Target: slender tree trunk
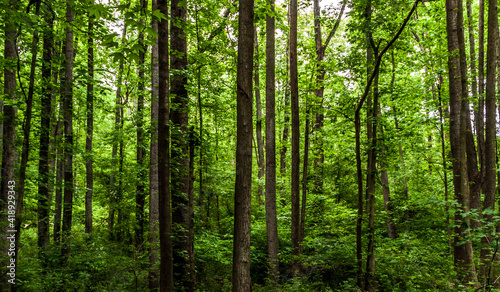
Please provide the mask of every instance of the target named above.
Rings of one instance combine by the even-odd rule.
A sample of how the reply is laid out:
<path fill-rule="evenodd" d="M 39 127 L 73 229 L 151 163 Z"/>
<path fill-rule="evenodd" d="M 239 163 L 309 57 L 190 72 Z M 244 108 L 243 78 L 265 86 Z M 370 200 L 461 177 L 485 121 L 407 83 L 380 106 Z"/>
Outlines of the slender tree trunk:
<path fill-rule="evenodd" d="M 485 156 L 489 158 L 485 161 L 484 204 L 484 210 L 491 210 L 485 216 L 488 223 L 492 224 L 495 206 L 496 170 L 496 162 L 493 158 L 496 154 L 496 100 L 495 95 L 497 55 L 498 33 L 498 20 L 497 7 L 498 5 L 496 0 L 489 0 L 488 17 L 488 36 L 486 73 L 486 127 Z M 494 278 L 491 277 L 491 268 L 486 268 L 492 264 L 491 253 L 490 247 L 493 239 L 490 235 L 482 238 L 483 247 L 481 250 L 481 269 L 484 285 L 489 285 Z"/>
<path fill-rule="evenodd" d="M 251 208 L 252 161 L 252 148 L 253 124 L 252 109 L 253 97 L 252 91 L 254 32 L 253 20 L 254 12 L 254 0 L 240 0 L 239 5 L 238 48 L 237 81 L 237 133 L 236 164 L 234 226 L 232 287 L 232 292 L 251 292 L 250 257 Z"/>
<path fill-rule="evenodd" d="M 194 251 L 192 248 L 191 223 L 193 219 L 193 206 L 189 203 L 193 200 L 189 196 L 189 157 L 188 124 L 189 115 L 187 84 L 187 76 L 184 72 L 187 68 L 187 42 L 185 29 L 187 17 L 187 7 L 179 0 L 171 0 L 171 7 L 172 20 L 170 29 L 171 51 L 170 55 L 172 74 L 170 91 L 172 103 L 171 121 L 172 129 L 171 141 L 172 145 L 170 162 L 173 168 L 171 172 L 171 186 L 173 231 L 176 235 L 173 239 L 174 278 L 179 280 L 176 289 L 183 287 L 189 291 L 195 291 Z"/>
<path fill-rule="evenodd" d="M 480 159 L 481 165 L 485 165 L 485 159 L 484 150 L 485 145 L 484 136 L 484 130 L 485 126 L 484 121 L 484 91 L 485 87 L 484 72 L 485 72 L 484 65 L 484 58 L 485 54 L 484 49 L 484 12 L 485 14 L 484 0 L 479 0 L 479 9 L 478 32 L 478 73 L 477 72 L 478 80 L 478 104 L 476 124 L 477 133 L 477 138 L 478 148 L 480 152 Z"/>
<path fill-rule="evenodd" d="M 108 227 L 111 239 L 115 239 L 116 236 L 115 231 L 115 211 L 117 209 L 117 204 L 119 200 L 121 179 L 121 173 L 116 171 L 117 158 L 119 145 L 121 144 L 117 136 L 113 142 L 112 151 L 111 166 L 110 185 L 111 189 L 109 211 L 109 218 Z M 122 88 L 122 82 L 124 67 L 124 59 L 121 58 L 118 71 L 116 95 L 115 100 L 115 113 L 114 132 L 119 133 L 121 126 L 121 120 L 122 96 L 121 92 Z M 125 22 L 122 35 L 122 44 L 126 41 L 127 25 Z"/>
<path fill-rule="evenodd" d="M 94 110 L 93 106 L 94 98 L 94 62 L 93 39 L 93 27 L 94 17 L 89 14 L 88 27 L 89 36 L 88 39 L 88 43 L 87 62 L 89 80 L 87 84 L 87 117 L 86 150 L 87 154 L 86 163 L 86 187 L 87 185 L 85 200 L 85 233 L 92 234 L 92 211 L 93 181 L 93 155 L 92 151 L 93 133 L 93 114 Z M 93 0 L 92 0 L 91 5 L 93 5 Z"/>
<path fill-rule="evenodd" d="M 276 167 L 275 110 L 275 18 L 273 14 L 267 14 L 266 17 L 266 144 L 266 188 L 265 192 L 266 200 L 266 221 L 267 241 L 268 257 L 270 269 L 269 270 L 269 277 L 276 287 L 278 285 L 279 277 L 278 238 L 276 203 Z M 274 0 L 268 0 L 271 7 L 271 13 L 275 12 Z"/>
<path fill-rule="evenodd" d="M 302 244 L 304 239 L 305 233 L 305 223 L 306 209 L 307 189 L 307 185 L 308 181 L 307 180 L 309 159 L 310 137 L 310 127 L 309 108 L 306 114 L 306 118 L 305 133 L 303 166 L 302 181 L 302 197 L 300 218 L 299 235 L 299 254 L 302 255 L 303 253 L 303 248 Z"/>
<path fill-rule="evenodd" d="M 256 133 L 257 151 L 258 155 L 257 164 L 259 169 L 258 174 L 258 178 L 260 183 L 263 178 L 265 173 L 264 148 L 264 143 L 262 135 L 262 107 L 260 91 L 260 76 L 259 72 L 260 68 L 259 49 L 257 30 L 256 27 L 254 31 L 255 61 L 254 75 L 255 89 L 256 111 Z M 260 206 L 264 205 L 264 187 L 259 183 L 258 189 L 258 198 Z"/>
<path fill-rule="evenodd" d="M 58 121 L 56 136 L 57 148 L 56 158 L 57 158 L 56 182 L 55 207 L 54 222 L 54 226 L 53 235 L 55 244 L 60 244 L 62 209 L 62 201 L 64 185 L 63 178 L 64 175 L 63 136 L 64 125 L 62 120 Z M 62 107 L 59 114 L 62 116 Z"/>
<path fill-rule="evenodd" d="M 137 123 L 137 137 L 136 158 L 138 175 L 137 173 L 136 198 L 136 212 L 135 239 L 136 249 L 140 251 L 144 240 L 143 233 L 144 235 L 144 228 L 145 222 L 144 209 L 146 194 L 146 187 L 145 183 L 146 177 L 146 170 L 144 162 L 144 153 L 145 145 L 143 135 L 144 137 L 144 103 L 145 77 L 144 79 L 145 71 L 145 55 L 148 47 L 144 43 L 144 36 L 141 30 L 139 34 L 139 44 L 141 48 L 139 51 L 139 70 L 138 75 L 139 79 L 138 88 L 137 111 L 136 119 Z M 140 0 L 141 10 L 141 23 L 143 23 L 142 17 L 145 17 L 147 6 L 147 0 Z"/>
<path fill-rule="evenodd" d="M 290 5 L 290 73 L 291 95 L 292 134 L 292 154 L 291 195 L 292 206 L 291 211 L 291 218 L 292 258 L 292 271 L 295 278 L 301 269 L 297 258 L 300 252 L 299 242 L 300 218 L 300 186 L 299 188 L 300 180 L 300 131 L 298 85 L 297 51 L 297 0 L 291 0 Z"/>
<path fill-rule="evenodd" d="M 74 187 L 73 174 L 73 121 L 72 117 L 73 113 L 73 42 L 73 31 L 71 26 L 74 17 L 73 12 L 73 0 L 66 0 L 66 22 L 70 25 L 66 28 L 65 51 L 65 57 L 64 66 L 65 70 L 63 103 L 64 113 L 64 156 L 65 161 L 64 168 L 64 192 L 62 230 L 62 253 L 65 258 L 68 258 L 70 254 L 70 242 L 72 222 L 72 211 Z"/>
<path fill-rule="evenodd" d="M 159 21 L 158 49 L 159 75 L 159 91 L 158 99 L 159 105 L 158 128 L 158 174 L 159 218 L 160 240 L 160 291 L 165 291 L 169 292 L 173 291 L 173 280 L 172 239 L 172 227 L 170 201 L 170 187 L 169 182 L 170 176 L 169 153 L 169 92 L 168 43 L 168 22 L 165 18 Z M 168 0 L 158 0 L 158 7 L 161 13 L 168 15 Z"/>
<path fill-rule="evenodd" d="M 1 171 L 0 200 L 0 208 L 2 223 L 7 221 L 8 215 L 8 208 L 7 201 L 19 201 L 15 193 L 17 189 L 14 173 L 16 158 L 15 135 L 17 107 L 15 107 L 16 95 L 16 73 L 15 69 L 16 51 L 15 43 L 17 38 L 15 21 L 7 21 L 4 25 L 5 36 L 4 47 L 4 60 L 6 63 L 4 66 L 4 100 L 10 101 L 4 105 L 3 116 L 3 145 Z M 7 230 L 14 230 L 9 226 L 5 226 L 2 231 L 1 248 L 2 255 L 7 255 Z M 5 10 L 5 15 L 10 18 L 15 19 L 11 14 L 15 12 L 15 0 L 10 0 L 8 6 Z M 8 258 L 2 262 L 2 267 L 0 270 L 3 276 L 7 272 Z M 2 285 L 1 291 L 8 291 L 10 285 Z"/>
<path fill-rule="evenodd" d="M 38 245 L 43 251 L 50 242 L 49 231 L 49 210 L 50 212 L 49 187 L 50 176 L 49 169 L 49 150 L 51 126 L 51 113 L 52 89 L 51 80 L 52 76 L 51 71 L 52 55 L 53 37 L 52 32 L 53 20 L 50 15 L 46 12 L 44 18 L 47 26 L 44 33 L 43 42 L 42 85 L 41 110 L 40 115 L 41 119 L 40 130 L 39 170 L 38 203 Z M 43 256 L 40 260 L 44 261 Z M 34 58 L 37 58 L 35 53 Z"/>
<path fill-rule="evenodd" d="M 158 169 L 158 117 L 159 78 L 158 47 L 158 37 L 155 42 L 152 46 L 151 57 L 151 65 L 152 69 L 151 78 L 151 124 L 152 128 L 150 150 L 149 196 L 149 241 L 150 245 L 149 256 L 150 267 L 149 272 L 149 287 L 150 291 L 157 291 L 159 288 L 159 268 L 157 264 L 159 259 L 158 244 L 158 235 L 159 227 L 158 222 L 159 218 L 158 203 L 159 184 Z M 158 33 L 158 20 L 153 18 L 151 23 L 154 30 Z M 157 0 L 152 0 L 152 11 L 158 10 L 158 5 Z"/>
<path fill-rule="evenodd" d="M 458 52 L 460 51 L 460 39 L 459 34 L 463 32 L 463 20 L 461 16 L 462 0 L 446 0 L 447 18 L 447 28 L 448 50 L 450 52 L 448 64 L 449 72 L 450 114 L 450 138 L 453 161 L 453 168 L 455 192 L 455 198 L 458 204 L 458 209 L 455 215 L 454 263 L 458 273 L 458 280 L 464 284 L 471 282 L 477 283 L 477 278 L 472 257 L 472 248 L 470 240 L 463 244 L 461 243 L 467 235 L 466 229 L 468 225 L 468 218 L 461 215 L 468 210 L 468 183 L 466 153 L 466 121 L 464 103 L 462 100 L 463 92 L 461 77 L 461 64 Z"/>

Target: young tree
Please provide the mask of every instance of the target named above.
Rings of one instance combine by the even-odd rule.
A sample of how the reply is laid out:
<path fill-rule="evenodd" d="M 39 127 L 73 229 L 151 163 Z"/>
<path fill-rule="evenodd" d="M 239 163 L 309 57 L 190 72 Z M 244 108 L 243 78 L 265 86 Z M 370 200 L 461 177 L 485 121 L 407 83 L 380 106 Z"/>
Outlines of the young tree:
<path fill-rule="evenodd" d="M 250 259 L 251 204 L 252 164 L 252 153 L 253 119 L 252 111 L 253 95 L 252 81 L 253 71 L 254 25 L 253 27 L 254 5 L 254 0 L 240 0 L 239 7 L 238 41 L 237 82 L 237 134 L 236 157 L 236 169 L 234 207 L 234 224 L 232 290 L 234 292 L 251 292 Z"/>
<path fill-rule="evenodd" d="M 87 62 L 88 72 L 87 95 L 87 118 L 86 153 L 87 157 L 86 162 L 86 183 L 87 187 L 85 199 L 85 233 L 92 234 L 92 198 L 94 185 L 93 176 L 93 156 L 92 152 L 93 132 L 93 114 L 94 110 L 93 106 L 94 100 L 94 59 L 93 30 L 95 17 L 90 15 L 90 12 L 88 18 L 88 41 Z M 93 0 L 91 0 L 91 5 L 93 5 Z"/>

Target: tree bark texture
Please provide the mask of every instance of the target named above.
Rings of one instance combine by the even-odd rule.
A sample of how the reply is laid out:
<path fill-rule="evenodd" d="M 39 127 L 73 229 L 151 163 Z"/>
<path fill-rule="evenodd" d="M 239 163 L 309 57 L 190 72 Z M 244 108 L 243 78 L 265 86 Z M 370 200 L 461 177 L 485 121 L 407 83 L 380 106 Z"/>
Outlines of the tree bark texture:
<path fill-rule="evenodd" d="M 252 84 L 253 68 L 254 28 L 253 24 L 254 8 L 254 0 L 240 0 L 239 5 L 238 43 L 237 72 L 237 122 L 236 169 L 235 187 L 234 216 L 233 262 L 232 287 L 232 292 L 251 292 L 250 257 L 251 206 L 252 161 L 253 111 L 253 91 Z"/>
<path fill-rule="evenodd" d="M 94 105 L 93 107 L 94 99 L 94 64 L 93 31 L 93 25 L 94 17 L 89 15 L 88 26 L 89 37 L 88 38 L 87 64 L 88 70 L 87 97 L 87 117 L 86 150 L 86 184 L 85 207 L 85 233 L 92 234 L 92 210 L 93 184 L 93 155 L 92 151 L 93 135 L 93 119 Z"/>

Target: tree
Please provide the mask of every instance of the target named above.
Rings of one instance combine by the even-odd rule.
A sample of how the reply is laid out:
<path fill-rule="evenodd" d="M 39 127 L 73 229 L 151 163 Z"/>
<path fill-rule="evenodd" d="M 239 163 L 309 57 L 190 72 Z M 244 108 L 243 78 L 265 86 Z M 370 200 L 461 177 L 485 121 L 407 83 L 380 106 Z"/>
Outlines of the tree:
<path fill-rule="evenodd" d="M 470 241 L 462 242 L 467 235 L 466 227 L 468 224 L 468 218 L 461 215 L 468 210 L 468 185 L 466 151 L 466 120 L 464 107 L 469 105 L 465 102 L 464 104 L 461 77 L 461 67 L 459 51 L 459 34 L 463 32 L 463 19 L 461 18 L 462 0 L 446 0 L 447 18 L 447 30 L 448 50 L 450 54 L 448 58 L 450 103 L 450 138 L 451 150 L 453 161 L 453 173 L 454 177 L 453 181 L 455 189 L 455 196 L 458 206 L 455 215 L 455 231 L 454 248 L 455 264 L 458 274 L 458 278 L 461 283 L 477 283 L 477 278 L 474 269 L 474 263 L 472 257 L 472 247 Z"/>
<path fill-rule="evenodd" d="M 277 285 L 279 278 L 278 239 L 277 219 L 276 206 L 276 143 L 275 135 L 276 131 L 275 110 L 275 15 L 275 7 L 274 0 L 270 0 L 271 12 L 266 15 L 266 125 L 266 136 L 266 182 L 265 186 L 266 208 L 266 229 L 267 239 L 268 259 L 270 268 L 269 277 Z"/>
<path fill-rule="evenodd" d="M 160 253 L 160 291 L 164 291 L 169 292 L 173 291 L 173 280 L 172 241 L 171 237 L 172 231 L 172 227 L 170 201 L 170 190 L 169 137 L 169 92 L 168 43 L 168 22 L 166 16 L 168 13 L 168 4 L 167 0 L 159 0 L 158 5 L 159 10 L 164 16 L 159 22 L 158 29 L 158 52 L 159 74 L 159 84 L 158 101 L 159 105 L 158 126 L 158 195 L 159 199 Z"/>
<path fill-rule="evenodd" d="M 253 25 L 254 9 L 254 0 L 240 0 L 239 5 L 238 45 L 236 93 L 237 97 L 237 131 L 236 154 L 236 171 L 234 205 L 234 224 L 232 290 L 234 292 L 251 292 L 250 264 L 250 242 L 251 220 L 251 196 L 252 174 L 252 153 L 253 119 L 252 115 L 253 91 L 252 85 L 253 67 L 253 53 L 254 29 Z"/>
<path fill-rule="evenodd" d="M 64 166 L 64 191 L 63 208 L 62 231 L 62 254 L 66 259 L 70 254 L 70 240 L 72 224 L 73 194 L 74 194 L 73 177 L 73 53 L 73 29 L 71 26 L 74 18 L 73 11 L 74 0 L 66 0 L 66 21 L 68 25 L 66 28 L 66 38 L 64 44 L 65 59 L 64 60 L 64 68 L 65 72 L 63 86 L 63 107 L 64 129 L 64 157 L 65 161 Z"/>
<path fill-rule="evenodd" d="M 89 79 L 87 85 L 87 124 L 86 147 L 87 154 L 86 169 L 86 183 L 87 187 L 85 201 L 85 232 L 91 234 L 92 232 L 92 198 L 94 185 L 93 176 L 93 157 L 92 152 L 93 132 L 94 92 L 94 50 L 93 37 L 94 17 L 89 14 L 88 27 L 88 49 L 87 54 L 88 77 Z M 90 5 L 94 5 L 92 0 Z"/>

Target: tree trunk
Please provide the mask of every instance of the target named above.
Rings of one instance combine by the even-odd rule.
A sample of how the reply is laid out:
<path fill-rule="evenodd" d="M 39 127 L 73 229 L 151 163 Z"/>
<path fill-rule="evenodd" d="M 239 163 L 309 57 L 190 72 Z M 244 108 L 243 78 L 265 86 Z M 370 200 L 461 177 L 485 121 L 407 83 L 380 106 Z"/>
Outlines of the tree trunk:
<path fill-rule="evenodd" d="M 260 91 L 260 77 L 259 72 L 260 68 L 259 49 L 257 30 L 255 27 L 254 33 L 255 59 L 254 77 L 255 89 L 256 111 L 256 133 L 257 151 L 258 155 L 257 164 L 259 169 L 258 174 L 259 183 L 258 188 L 258 199 L 260 206 L 264 205 L 264 189 L 260 182 L 261 182 L 264 176 L 265 172 L 264 149 L 264 143 L 262 135 L 262 107 Z"/>
<path fill-rule="evenodd" d="M 481 165 L 485 165 L 485 157 L 484 150 L 485 145 L 484 136 L 484 130 L 485 126 L 484 121 L 484 90 L 485 86 L 484 73 L 484 54 L 485 56 L 484 47 L 484 12 L 485 14 L 484 0 L 479 0 L 479 9 L 478 32 L 478 40 L 479 44 L 478 55 L 478 71 L 477 75 L 478 77 L 478 105 L 476 123 L 476 128 L 477 140 L 480 158 Z"/>
<path fill-rule="evenodd" d="M 85 200 L 85 233 L 92 234 L 92 211 L 93 181 L 93 155 L 92 151 L 93 133 L 93 114 L 94 110 L 93 106 L 94 98 L 94 62 L 93 39 L 93 27 L 94 17 L 89 14 L 88 27 L 89 36 L 88 39 L 88 75 L 89 80 L 87 84 L 87 114 L 86 153 L 87 156 L 86 161 L 86 187 L 87 185 Z M 93 5 L 93 0 L 91 4 Z"/>
<path fill-rule="evenodd" d="M 6 64 L 4 68 L 4 100 L 10 101 L 4 105 L 3 116 L 3 145 L 1 171 L 0 200 L 0 208 L 2 222 L 7 222 L 8 215 L 8 208 L 7 201 L 17 201 L 15 191 L 17 188 L 14 173 L 16 158 L 15 135 L 17 107 L 15 107 L 16 95 L 16 73 L 15 69 L 16 49 L 15 43 L 17 38 L 16 31 L 16 23 L 13 21 L 7 21 L 4 25 L 5 36 L 4 49 L 4 60 Z M 10 14 L 15 12 L 15 0 L 10 0 L 8 6 L 5 10 L 5 14 L 14 19 Z M 1 242 L 1 249 L 2 255 L 7 255 L 7 241 L 6 236 L 2 236 Z M 2 261 L 2 267 L 0 270 L 1 274 L 7 273 L 8 257 L 6 261 Z M 12 226 L 6 226 L 2 233 L 3 235 L 7 234 L 6 230 L 13 230 Z M 10 285 L 2 285 L 1 291 L 8 291 Z"/>
<path fill-rule="evenodd" d="M 169 78 L 168 58 L 169 56 L 168 39 L 168 21 L 162 18 L 159 23 L 158 45 L 159 79 L 159 90 L 158 101 L 159 105 L 158 126 L 158 176 L 159 218 L 160 240 L 160 291 L 165 291 L 169 292 L 173 291 L 173 280 L 172 241 L 171 237 L 172 233 L 172 227 L 170 201 L 170 187 L 169 183 L 170 177 L 169 152 Z M 168 15 L 168 0 L 158 0 L 158 7 L 161 13 Z"/>
<path fill-rule="evenodd" d="M 291 183 L 291 199 L 292 203 L 291 214 L 291 228 L 292 250 L 292 270 L 294 277 L 299 273 L 300 267 L 298 260 L 298 256 L 300 251 L 299 243 L 300 207 L 300 190 L 299 186 L 300 182 L 300 132 L 298 82 L 297 53 L 297 0 L 291 0 L 290 5 L 290 73 L 291 95 L 292 134 L 292 157 L 291 162 L 292 166 Z"/>
<path fill-rule="evenodd" d="M 486 73 L 486 94 L 485 98 L 486 108 L 486 125 L 485 156 L 489 158 L 485 161 L 484 204 L 484 210 L 491 210 L 485 216 L 488 223 L 492 224 L 495 206 L 496 170 L 496 162 L 493 158 L 496 154 L 496 100 L 495 96 L 497 55 L 498 33 L 497 0 L 489 0 L 488 17 L 488 36 Z M 493 238 L 488 235 L 482 238 L 483 247 L 481 250 L 481 272 L 483 277 L 484 285 L 488 286 L 494 278 L 490 275 L 492 262 L 490 245 L 491 245 Z"/>
<path fill-rule="evenodd" d="M 145 73 L 145 55 L 147 51 L 147 47 L 144 43 L 144 36 L 141 30 L 139 33 L 139 45 L 141 48 L 139 51 L 139 70 L 138 75 L 139 79 L 138 88 L 137 111 L 136 119 L 137 127 L 137 137 L 136 158 L 138 175 L 137 173 L 136 198 L 136 210 L 135 239 L 136 249 L 141 250 L 144 239 L 143 235 L 145 222 L 144 209 L 146 194 L 146 188 L 145 184 L 146 176 L 146 169 L 144 163 L 144 153 L 145 145 L 143 135 L 144 137 L 144 99 L 145 81 L 144 77 Z M 141 23 L 143 23 L 142 17 L 143 18 L 147 8 L 147 0 L 140 0 L 141 10 Z"/>
<path fill-rule="evenodd" d="M 74 187 L 73 183 L 73 118 L 72 120 L 73 111 L 73 31 L 71 26 L 74 17 L 73 12 L 73 0 L 66 0 L 66 22 L 70 25 L 66 28 L 65 51 L 65 57 L 64 66 L 65 70 L 63 104 L 64 114 L 64 140 L 65 144 L 64 149 L 64 192 L 62 230 L 62 255 L 67 259 L 70 254 L 70 241 L 72 222 L 72 211 Z"/>
<path fill-rule="evenodd" d="M 463 212 L 468 212 L 468 183 L 466 153 L 466 121 L 464 103 L 462 100 L 463 92 L 461 77 L 461 63 L 458 53 L 460 49 L 460 39 L 459 34 L 463 32 L 463 20 L 461 11 L 462 7 L 462 0 L 446 0 L 447 18 L 447 28 L 448 50 L 451 54 L 448 56 L 450 104 L 450 135 L 451 149 L 453 160 L 453 167 L 455 194 L 455 198 L 458 204 L 458 209 L 455 215 L 454 261 L 458 274 L 458 280 L 465 285 L 471 282 L 477 283 L 477 278 L 474 267 L 471 242 L 461 243 L 467 235 L 468 217 L 462 217 Z"/>
<path fill-rule="evenodd" d="M 266 188 L 265 192 L 266 200 L 266 221 L 267 243 L 269 266 L 269 277 L 276 287 L 278 284 L 279 278 L 278 237 L 276 203 L 276 167 L 275 110 L 275 18 L 273 14 L 267 14 L 266 17 L 266 144 Z M 275 12 L 274 0 L 268 0 L 271 7 L 271 13 Z"/>
<path fill-rule="evenodd" d="M 251 292 L 250 257 L 251 208 L 252 161 L 252 148 L 253 124 L 252 109 L 253 97 L 252 91 L 254 32 L 253 20 L 254 12 L 254 0 L 240 0 L 239 5 L 238 47 L 237 80 L 237 129 L 236 168 L 234 214 L 233 262 L 232 285 L 232 292 Z"/>
<path fill-rule="evenodd" d="M 158 37 L 152 46 L 151 57 L 151 65 L 152 69 L 151 78 L 151 124 L 152 128 L 150 150 L 149 196 L 149 241 L 150 245 L 149 256 L 150 267 L 149 272 L 149 287 L 150 291 L 157 291 L 159 288 L 159 268 L 157 264 L 159 259 L 158 244 L 159 217 L 158 210 L 158 194 L 159 190 L 158 163 L 158 117 L 159 77 L 158 52 Z M 151 24 L 154 30 L 158 33 L 158 20 L 154 17 Z M 157 0 L 152 0 L 152 12 L 158 9 Z"/>
<path fill-rule="evenodd" d="M 117 210 L 117 204 L 119 200 L 121 179 L 121 173 L 116 171 L 117 158 L 120 141 L 117 136 L 113 140 L 111 164 L 110 185 L 111 189 L 109 211 L 109 218 L 108 227 L 111 239 L 116 239 L 115 228 L 115 210 Z M 119 66 L 117 80 L 117 85 L 115 101 L 115 113 L 114 132 L 119 133 L 122 121 L 121 120 L 122 95 L 121 95 L 124 66 L 124 59 L 121 59 Z M 127 25 L 125 22 L 124 25 L 121 43 L 125 43 L 127 31 Z"/>
<path fill-rule="evenodd" d="M 303 248 L 302 244 L 304 239 L 305 233 L 305 220 L 306 210 L 307 188 L 307 179 L 309 159 L 309 153 L 310 143 L 309 139 L 310 130 L 310 126 L 309 109 L 307 109 L 306 116 L 305 134 L 304 147 L 304 151 L 302 181 L 302 197 L 300 218 L 299 235 L 299 254 L 302 255 L 303 253 Z M 306 101 L 306 103 L 306 109 L 308 106 Z"/>
<path fill-rule="evenodd" d="M 172 103 L 171 120 L 172 129 L 171 140 L 172 145 L 170 161 L 173 168 L 171 172 L 171 186 L 173 231 L 176 235 L 173 239 L 174 278 L 178 280 L 177 288 L 183 287 L 189 291 L 195 291 L 194 251 L 192 248 L 191 235 L 193 231 L 191 225 L 193 214 L 192 198 L 189 198 L 189 159 L 188 122 L 189 116 L 187 84 L 187 76 L 184 72 L 187 68 L 187 42 L 185 30 L 187 17 L 187 7 L 178 0 L 172 0 L 171 5 L 172 20 L 170 29 L 171 47 L 170 57 L 172 74 L 170 91 Z"/>
<path fill-rule="evenodd" d="M 55 205 L 54 224 L 53 235 L 55 244 L 60 244 L 62 209 L 63 185 L 64 184 L 63 180 L 64 172 L 63 140 L 64 126 L 63 121 L 58 121 L 56 136 L 57 148 L 56 159 L 57 157 L 56 183 Z M 60 115 L 62 116 L 63 111 L 61 106 Z"/>

